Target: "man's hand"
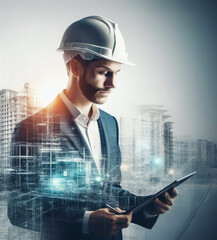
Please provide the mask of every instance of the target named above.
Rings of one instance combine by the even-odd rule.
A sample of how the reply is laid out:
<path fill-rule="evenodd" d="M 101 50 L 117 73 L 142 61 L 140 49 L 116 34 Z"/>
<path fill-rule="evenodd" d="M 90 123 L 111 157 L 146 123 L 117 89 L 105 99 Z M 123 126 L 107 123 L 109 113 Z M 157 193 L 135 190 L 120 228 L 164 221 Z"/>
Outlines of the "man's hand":
<path fill-rule="evenodd" d="M 157 215 L 162 214 L 169 210 L 173 204 L 174 199 L 178 194 L 178 192 L 176 188 L 175 187 L 168 193 L 169 192 L 164 193 L 164 195 L 160 198 L 158 198 L 154 199 L 152 203 L 146 209 L 149 214 L 153 215 Z"/>
<path fill-rule="evenodd" d="M 88 233 L 92 234 L 103 235 L 113 235 L 117 233 L 123 229 L 128 227 L 132 219 L 132 212 L 129 213 L 125 215 L 119 215 L 115 214 L 108 208 L 103 208 L 92 212 L 89 217 L 88 226 Z M 118 208 L 116 208 L 116 209 L 121 212 L 125 212 L 124 211 Z"/>

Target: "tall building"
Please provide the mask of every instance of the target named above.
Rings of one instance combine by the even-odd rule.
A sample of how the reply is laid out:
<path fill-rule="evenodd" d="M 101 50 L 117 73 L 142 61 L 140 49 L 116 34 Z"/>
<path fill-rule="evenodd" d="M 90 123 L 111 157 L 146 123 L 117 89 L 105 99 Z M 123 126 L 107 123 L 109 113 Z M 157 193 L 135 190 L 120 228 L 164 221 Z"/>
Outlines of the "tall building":
<path fill-rule="evenodd" d="M 163 108 L 163 106 L 157 105 L 143 105 L 140 110 L 142 123 L 141 132 L 141 139 L 143 143 L 143 147 L 141 150 L 141 158 L 142 163 L 146 165 L 149 164 L 150 177 L 153 181 L 157 177 L 163 176 L 164 172 L 164 137 L 163 139 L 164 133 L 164 115 L 166 111 Z"/>
<path fill-rule="evenodd" d="M 197 151 L 196 141 L 191 139 L 191 138 L 184 136 L 178 136 L 180 137 L 175 137 L 174 142 L 174 157 L 175 161 L 174 164 L 174 168 L 176 171 L 176 176 L 186 174 L 193 170 L 195 170 L 195 166 L 198 162 L 197 161 L 197 155 L 198 149 Z"/>
<path fill-rule="evenodd" d="M 11 167 L 10 158 L 9 158 L 11 138 L 16 124 L 38 111 L 40 108 L 39 96 L 34 89 L 30 88 L 29 83 L 25 83 L 22 91 L 20 92 L 8 89 L 4 89 L 0 90 L 0 144 L 1 142 L 0 149 L 0 170 L 5 171 Z"/>
<path fill-rule="evenodd" d="M 167 121 L 165 122 L 164 123 L 164 166 L 164 171 L 165 175 L 170 174 L 170 175 L 173 174 L 174 170 L 173 168 L 174 160 L 174 147 L 173 130 L 173 122 Z"/>
<path fill-rule="evenodd" d="M 129 178 L 131 179 L 136 178 L 136 182 L 144 183 L 150 181 L 154 183 L 164 179 L 167 174 L 171 173 L 170 169 L 173 163 L 173 123 L 168 120 L 169 116 L 166 114 L 167 112 L 162 105 L 143 105 L 138 108 L 136 113 L 133 115 L 133 119 L 129 117 L 121 117 L 120 122 L 120 143 L 122 151 L 123 165 L 122 169 L 124 181 L 129 182 Z"/>
<path fill-rule="evenodd" d="M 174 168 L 176 171 L 176 175 L 181 175 L 186 174 L 192 171 L 197 171 L 197 176 L 193 177 L 201 180 L 205 180 L 217 177 L 217 144 L 214 143 L 205 139 L 191 139 L 190 137 L 181 136 L 175 137 L 174 142 Z"/>
<path fill-rule="evenodd" d="M 197 141 L 198 159 L 198 163 L 203 164 L 201 165 L 206 165 L 212 168 L 216 168 L 217 166 L 217 144 L 214 143 L 205 139 L 200 139 L 198 140 Z"/>

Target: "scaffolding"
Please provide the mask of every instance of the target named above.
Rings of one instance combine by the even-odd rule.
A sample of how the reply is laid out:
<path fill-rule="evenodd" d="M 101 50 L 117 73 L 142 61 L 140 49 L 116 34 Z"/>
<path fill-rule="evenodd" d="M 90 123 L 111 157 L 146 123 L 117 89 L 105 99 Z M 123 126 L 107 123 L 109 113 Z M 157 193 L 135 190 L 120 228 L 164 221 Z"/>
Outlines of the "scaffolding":
<path fill-rule="evenodd" d="M 20 92 L 8 89 L 4 89 L 0 90 L 0 143 L 1 141 L 0 150 L 0 170 L 4 171 L 10 170 L 11 166 L 10 158 L 9 158 L 11 138 L 16 124 L 20 122 L 29 116 L 30 116 L 41 109 L 40 107 L 39 96 L 36 90 L 30 88 L 29 83 L 25 83 L 23 91 Z"/>

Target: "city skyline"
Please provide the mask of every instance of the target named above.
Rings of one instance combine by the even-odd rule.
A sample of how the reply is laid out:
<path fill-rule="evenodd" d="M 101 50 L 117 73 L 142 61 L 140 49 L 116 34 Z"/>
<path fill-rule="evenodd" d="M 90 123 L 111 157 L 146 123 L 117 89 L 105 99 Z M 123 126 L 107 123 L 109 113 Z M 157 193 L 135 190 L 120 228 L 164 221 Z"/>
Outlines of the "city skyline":
<path fill-rule="evenodd" d="M 155 177 L 160 177 L 171 176 L 175 174 L 182 174 L 182 172 L 175 172 L 176 164 L 180 165 L 181 169 L 185 165 L 185 169 L 189 169 L 192 159 L 206 159 L 201 161 L 212 167 L 216 167 L 216 148 L 217 144 L 206 138 L 202 139 L 198 139 L 188 136 L 179 136 L 174 134 L 174 130 L 175 122 L 171 121 L 172 117 L 165 107 L 161 105 L 144 104 L 136 107 L 133 116 L 120 115 L 117 119 L 119 123 L 120 131 L 120 144 L 122 152 L 123 162 L 122 170 L 124 179 L 124 175 L 129 173 L 129 169 L 133 169 L 131 173 L 138 175 L 142 174 L 144 168 L 146 171 L 146 178 Z M 41 109 L 39 96 L 37 91 L 30 86 L 29 83 L 25 83 L 24 88 L 21 92 L 17 92 L 12 89 L 0 89 L 1 102 L 0 107 L 1 112 L 0 119 L 0 136 L 2 143 L 0 153 L 5 162 L 1 165 L 2 169 L 10 168 L 10 162 L 8 158 L 9 152 L 9 145 L 15 124 L 30 116 Z M 201 150 L 201 154 L 197 153 Z M 190 155 L 186 154 L 188 151 Z"/>
<path fill-rule="evenodd" d="M 177 178 L 196 170 L 198 171 L 196 177 L 184 184 L 188 189 L 194 186 L 201 186 L 205 187 L 215 181 L 217 176 L 217 145 L 204 139 L 195 141 L 189 138 L 181 138 L 173 136 L 173 122 L 171 122 L 169 114 L 162 105 L 141 105 L 132 119 L 122 117 L 119 122 L 120 130 L 120 145 L 122 152 L 122 180 L 121 185 L 135 194 L 146 195 L 155 192 L 169 183 L 173 179 Z M 53 116 L 48 113 L 36 117 L 30 122 L 35 123 L 35 130 L 41 130 L 40 134 L 36 135 L 36 139 L 42 134 L 44 137 L 42 142 L 36 140 L 36 143 L 28 143 L 19 142 L 11 144 L 11 166 L 10 171 L 0 172 L 0 180 L 6 184 L 0 184 L 0 189 L 4 189 L 2 194 L 5 198 L 0 203 L 1 216 L 0 221 L 4 223 L 0 229 L 0 238 L 5 236 L 9 239 L 19 236 L 23 239 L 40 239 L 40 234 L 11 226 L 7 216 L 6 208 L 7 190 L 15 186 L 10 184 L 8 173 L 13 170 L 13 178 L 16 178 L 15 184 L 16 188 L 30 188 L 35 185 L 35 180 L 39 175 L 43 196 L 55 196 L 59 194 L 63 197 L 71 198 L 79 200 L 81 195 L 86 194 L 87 188 L 90 193 L 87 198 L 96 201 L 97 195 L 91 193 L 91 184 L 100 181 L 102 178 L 96 176 L 92 167 L 85 152 L 82 158 L 78 151 L 66 151 L 60 147 L 61 145 L 60 136 L 58 133 L 58 123 L 59 115 Z M 4 115 L 8 116 L 21 106 L 24 111 L 18 111 L 18 117 L 20 112 L 28 118 L 28 113 L 32 113 L 34 102 L 31 93 L 36 91 L 33 91 L 27 82 L 24 87 L 24 101 L 15 101 L 16 97 L 10 97 L 10 92 L 15 93 L 20 97 L 20 93 L 9 90 L 1 90 L 3 103 L 2 110 L 5 111 Z M 41 204 L 40 195 L 33 195 L 34 199 L 33 204 L 28 209 L 33 215 L 41 221 L 32 222 L 25 219 L 25 225 L 32 224 L 31 230 L 36 229 L 42 231 L 41 210 Z M 5 131 L 10 124 L 8 120 L 0 131 L 1 132 Z M 116 204 L 115 199 L 111 199 L 110 202 L 114 207 Z M 22 219 L 24 215 L 16 215 L 16 220 Z M 6 131 L 7 139 L 11 136 L 11 131 Z M 37 166 L 40 161 L 43 166 L 43 171 Z M 18 196 L 25 199 L 26 192 Z M 56 135 L 51 133 L 52 129 L 57 130 Z M 72 130 L 72 139 L 76 136 Z M 106 174 L 105 178 L 110 176 Z M 48 143 L 45 139 L 49 139 Z"/>
<path fill-rule="evenodd" d="M 47 88 L 47 92 L 44 88 L 44 92 L 37 89 L 35 89 L 33 90 L 37 92 L 38 105 L 41 109 L 42 108 L 46 106 L 50 103 L 51 103 L 55 96 L 53 91 L 51 89 L 50 92 Z M 159 104 L 137 104 L 139 105 L 134 105 L 133 108 L 134 109 L 131 113 L 133 114 L 129 114 L 129 112 L 124 112 L 121 113 L 116 116 L 119 120 L 122 117 L 135 117 L 136 111 L 137 110 L 142 106 L 157 106 L 163 108 L 166 113 L 170 114 L 165 117 L 173 119 L 173 117 L 170 113 L 167 107 L 168 106 L 166 106 Z M 178 137 L 183 137 L 196 140 L 196 139 L 200 140 L 200 139 L 204 140 L 213 141 L 207 137 L 202 138 L 197 138 L 197 137 L 186 134 L 180 134 L 178 135 L 174 135 Z M 4 90 L 8 91 L 6 90 L 12 91 L 16 93 L 22 92 L 23 87 L 26 83 L 29 86 L 29 82 L 25 82 L 23 85 L 23 86 L 21 86 L 20 91 L 14 89 L 4 88 L 2 90 L 0 86 L 0 91 Z M 216 141 L 214 141 L 212 142 L 217 143 L 217 139 Z M 30 85 L 31 88 L 33 86 L 31 85 Z M 174 124 L 175 126 L 175 122 L 173 122 Z M 103 107 L 102 109 L 104 109 Z"/>
<path fill-rule="evenodd" d="M 39 95 L 40 103 L 41 107 L 45 107 L 54 100 L 55 96 L 56 96 L 54 91 L 51 89 L 42 89 L 40 90 L 36 89 Z M 154 106 L 161 106 L 165 108 L 165 111 L 169 112 L 168 108 L 166 106 L 159 104 L 155 103 L 157 104 L 137 104 L 132 105 L 133 110 L 129 112 L 125 111 L 118 113 L 115 111 L 114 111 L 116 115 L 114 115 L 118 118 L 120 118 L 123 116 L 133 117 L 135 113 L 135 109 L 138 109 L 141 105 Z M 195 139 L 202 139 L 210 141 L 212 141 L 215 143 L 217 143 L 217 139 L 212 140 L 205 136 L 203 137 L 198 137 L 183 133 L 181 133 L 175 136 L 190 138 L 197 140 Z M 12 91 L 19 92 L 19 90 L 17 90 L 6 88 L 1 89 L 1 87 L 0 86 L 0 91 L 3 90 L 8 90 Z M 106 103 L 106 106 L 104 107 L 99 106 L 100 108 L 104 110 L 109 109 L 112 111 Z M 174 116 L 173 116 L 169 113 L 170 115 L 167 117 L 171 117 L 169 118 L 174 119 Z M 25 81 L 24 85 L 26 83 Z M 23 88 L 18 88 L 21 89 Z M 175 123 L 174 125 L 176 126 Z"/>

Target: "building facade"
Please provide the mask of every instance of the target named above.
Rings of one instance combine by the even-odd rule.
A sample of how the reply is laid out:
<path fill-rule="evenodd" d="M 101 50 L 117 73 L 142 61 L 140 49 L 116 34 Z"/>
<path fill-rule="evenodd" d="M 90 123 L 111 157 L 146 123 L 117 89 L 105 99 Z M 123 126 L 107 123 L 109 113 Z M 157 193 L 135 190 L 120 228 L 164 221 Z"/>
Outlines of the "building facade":
<path fill-rule="evenodd" d="M 167 120 L 171 117 L 167 115 L 167 112 L 162 105 L 141 105 L 132 118 L 124 116 L 120 118 L 120 142 L 122 153 L 123 168 L 122 166 L 123 181 L 129 182 L 131 178 L 133 182 L 142 183 L 147 183 L 147 186 L 153 185 L 159 182 L 167 176 L 172 173 L 171 170 L 173 163 L 173 122 Z M 133 186 L 134 190 L 137 186 Z"/>
<path fill-rule="evenodd" d="M 22 91 L 20 92 L 8 89 L 4 89 L 0 90 L 0 144 L 1 142 L 0 149 L 0 170 L 4 172 L 11 168 L 11 164 L 9 156 L 10 152 L 10 148 L 11 138 L 16 124 L 28 117 L 36 112 L 41 109 L 40 106 L 39 96 L 35 90 L 30 87 L 29 83 L 25 83 Z"/>

